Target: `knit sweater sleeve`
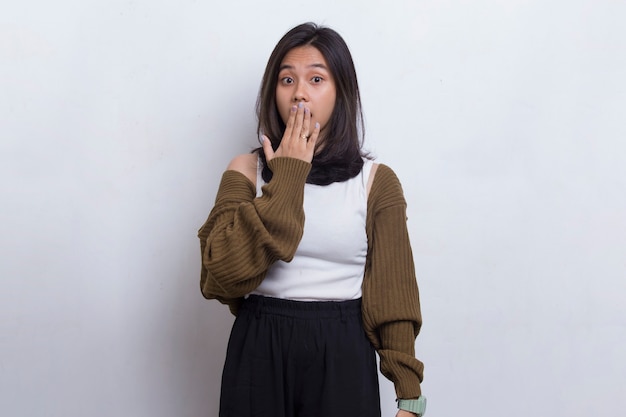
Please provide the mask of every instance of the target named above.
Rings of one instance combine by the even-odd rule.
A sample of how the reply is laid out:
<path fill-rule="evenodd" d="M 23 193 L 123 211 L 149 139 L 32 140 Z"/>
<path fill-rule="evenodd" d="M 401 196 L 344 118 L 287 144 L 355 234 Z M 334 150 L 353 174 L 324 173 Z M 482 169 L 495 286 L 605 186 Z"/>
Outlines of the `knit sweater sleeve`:
<path fill-rule="evenodd" d="M 303 203 L 304 187 L 311 165 L 298 159 L 282 157 L 277 157 L 268 162 L 273 174 L 272 180 L 264 186 L 262 196 L 257 198 L 254 185 L 241 173 L 231 170 L 224 172 L 217 194 L 215 204 L 207 220 L 198 232 L 202 252 L 201 291 L 206 298 L 219 300 L 230 305 L 232 313 L 236 312 L 237 300 L 254 290 L 262 281 L 269 266 L 278 260 L 290 261 L 293 257 L 303 234 L 304 218 Z"/>
<path fill-rule="evenodd" d="M 423 378 L 423 364 L 415 358 L 414 345 L 422 323 L 418 290 L 413 259 L 406 222 L 406 204 L 400 182 L 392 170 L 384 165 L 379 165 L 368 200 L 367 228 L 368 240 L 368 254 L 363 285 L 363 316 L 366 333 L 379 354 L 381 373 L 394 383 L 397 398 L 402 399 L 418 398 L 421 394 L 420 384 Z"/>

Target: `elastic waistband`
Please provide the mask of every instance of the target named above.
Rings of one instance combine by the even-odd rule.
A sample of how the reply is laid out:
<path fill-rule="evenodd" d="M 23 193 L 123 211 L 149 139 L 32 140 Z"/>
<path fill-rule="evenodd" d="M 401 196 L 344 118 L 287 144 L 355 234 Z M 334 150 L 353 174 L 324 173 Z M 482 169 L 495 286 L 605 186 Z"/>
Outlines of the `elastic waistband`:
<path fill-rule="evenodd" d="M 241 311 L 250 311 L 259 314 L 272 314 L 305 319 L 309 318 L 313 319 L 328 318 L 344 318 L 348 316 L 361 314 L 361 299 L 341 301 L 296 301 L 256 295 L 250 295 L 244 301 L 241 307 Z"/>

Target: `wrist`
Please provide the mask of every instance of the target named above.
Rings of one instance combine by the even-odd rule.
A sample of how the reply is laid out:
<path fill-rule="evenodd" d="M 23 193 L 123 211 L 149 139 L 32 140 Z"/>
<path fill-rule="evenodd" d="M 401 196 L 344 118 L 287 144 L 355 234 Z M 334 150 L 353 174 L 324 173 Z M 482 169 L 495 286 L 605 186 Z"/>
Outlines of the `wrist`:
<path fill-rule="evenodd" d="M 405 411 L 411 412 L 419 417 L 423 417 L 425 413 L 426 407 L 426 398 L 422 396 L 418 397 L 420 398 L 414 399 L 398 399 L 398 408 Z"/>

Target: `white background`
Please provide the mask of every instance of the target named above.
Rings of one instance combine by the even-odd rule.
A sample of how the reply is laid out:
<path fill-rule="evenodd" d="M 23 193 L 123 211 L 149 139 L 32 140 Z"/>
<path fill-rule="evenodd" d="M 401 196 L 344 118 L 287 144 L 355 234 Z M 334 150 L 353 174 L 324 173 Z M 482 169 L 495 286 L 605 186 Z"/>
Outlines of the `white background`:
<path fill-rule="evenodd" d="M 0 216 L 0 412 L 3 416 L 178 417 L 216 416 L 221 368 L 231 318 L 225 306 L 203 300 L 199 291 L 200 252 L 196 233 L 211 208 L 221 173 L 232 156 L 256 147 L 254 105 L 263 68 L 275 43 L 293 25 L 310 20 L 338 29 L 351 47 L 359 74 L 367 126 L 366 146 L 397 171 L 409 202 L 409 224 L 423 304 L 424 327 L 415 347 L 426 368 L 423 390 L 429 401 L 428 416 L 618 416 L 626 409 L 626 51 L 626 2 L 605 0 L 345 1 L 212 1 L 26 0 L 0 5 Z M 384 417 L 394 416 L 394 395 L 388 382 L 382 382 Z"/>

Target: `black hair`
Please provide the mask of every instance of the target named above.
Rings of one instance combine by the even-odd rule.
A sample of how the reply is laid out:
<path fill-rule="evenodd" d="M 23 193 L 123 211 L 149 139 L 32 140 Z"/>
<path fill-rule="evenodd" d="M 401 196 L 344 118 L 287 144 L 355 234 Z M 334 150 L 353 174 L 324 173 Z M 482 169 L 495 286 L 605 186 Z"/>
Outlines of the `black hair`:
<path fill-rule="evenodd" d="M 367 156 L 362 149 L 364 128 L 360 96 L 355 67 L 349 50 L 343 38 L 334 30 L 311 23 L 304 23 L 293 28 L 282 37 L 271 54 L 264 73 L 256 105 L 258 122 L 257 135 L 264 134 L 270 139 L 273 149 L 277 149 L 284 133 L 285 125 L 279 113 L 276 102 L 276 90 L 281 63 L 286 55 L 294 48 L 305 46 L 314 46 L 324 57 L 335 82 L 336 98 L 334 109 L 326 126 L 323 146 L 313 157 L 312 168 L 307 179 L 308 183 L 322 185 L 349 180 L 359 174 L 363 165 L 363 157 Z M 263 164 L 262 178 L 267 182 L 272 178 L 272 173 L 268 166 L 262 147 L 256 149 Z"/>

